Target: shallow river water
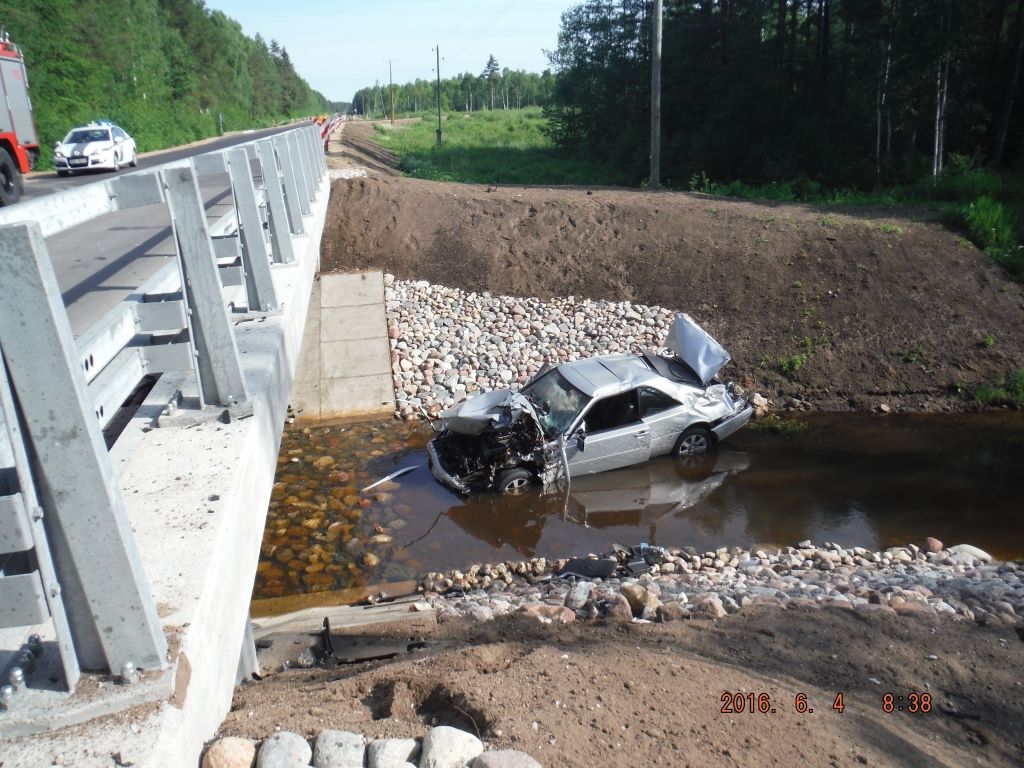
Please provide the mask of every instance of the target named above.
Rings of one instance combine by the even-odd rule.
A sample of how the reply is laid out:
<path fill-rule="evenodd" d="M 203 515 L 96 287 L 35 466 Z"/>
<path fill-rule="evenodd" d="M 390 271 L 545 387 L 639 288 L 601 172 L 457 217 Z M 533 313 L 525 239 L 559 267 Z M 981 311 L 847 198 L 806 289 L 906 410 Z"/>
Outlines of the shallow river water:
<path fill-rule="evenodd" d="M 563 492 L 507 497 L 488 495 L 464 498 L 437 485 L 427 468 L 424 446 L 431 435 L 428 425 L 391 422 L 292 429 L 284 434 L 253 597 L 278 597 L 404 580 L 433 571 L 536 556 L 561 557 L 607 550 L 612 543 L 692 546 L 702 551 L 722 546 L 786 546 L 805 539 L 876 549 L 937 537 L 947 544 L 971 543 L 1001 558 L 1024 557 L 1024 413 L 994 413 L 958 416 L 823 414 L 800 417 L 800 431 L 772 432 L 747 427 L 724 444 L 712 465 L 695 472 L 663 458 L 632 468 L 576 480 Z M 399 468 L 414 466 L 414 472 L 362 494 L 359 490 Z"/>

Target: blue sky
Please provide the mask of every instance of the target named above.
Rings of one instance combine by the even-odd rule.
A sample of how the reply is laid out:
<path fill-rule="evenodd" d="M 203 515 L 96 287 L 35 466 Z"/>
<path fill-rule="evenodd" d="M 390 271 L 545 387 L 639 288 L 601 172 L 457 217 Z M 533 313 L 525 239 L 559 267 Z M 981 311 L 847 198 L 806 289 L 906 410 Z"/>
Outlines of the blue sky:
<path fill-rule="evenodd" d="M 492 52 L 502 67 L 538 72 L 549 66 L 543 51 L 555 48 L 561 13 L 582 0 L 290 0 L 206 0 L 207 8 L 219 10 L 240 23 L 247 36 L 261 35 L 268 41 L 275 39 L 286 48 L 300 76 L 331 100 L 348 101 L 359 87 L 374 85 L 375 79 L 387 84 L 389 58 L 392 62 L 395 83 L 434 77 L 434 45 L 440 44 L 442 78 L 467 71 L 480 74 Z"/>

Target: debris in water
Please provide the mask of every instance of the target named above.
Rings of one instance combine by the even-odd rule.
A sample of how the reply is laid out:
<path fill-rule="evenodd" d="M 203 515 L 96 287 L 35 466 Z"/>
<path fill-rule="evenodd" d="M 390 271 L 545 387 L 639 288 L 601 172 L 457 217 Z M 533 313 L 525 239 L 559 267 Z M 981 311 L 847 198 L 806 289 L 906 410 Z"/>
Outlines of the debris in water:
<path fill-rule="evenodd" d="M 411 472 L 418 468 L 418 464 L 400 469 L 363 488 L 360 493 L 364 493 L 386 482 L 393 480 Z"/>

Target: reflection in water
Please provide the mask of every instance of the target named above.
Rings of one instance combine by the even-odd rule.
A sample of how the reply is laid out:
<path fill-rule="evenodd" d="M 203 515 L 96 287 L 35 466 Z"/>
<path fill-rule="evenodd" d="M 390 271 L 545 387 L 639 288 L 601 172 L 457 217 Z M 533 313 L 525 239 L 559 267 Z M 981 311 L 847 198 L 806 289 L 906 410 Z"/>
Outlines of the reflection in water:
<path fill-rule="evenodd" d="M 1017 475 L 1024 464 L 1024 416 L 1019 414 L 961 417 L 878 417 L 843 414 L 807 417 L 808 430 L 787 436 L 744 429 L 730 440 L 730 450 L 720 450 L 710 465 L 687 468 L 666 457 L 623 470 L 575 479 L 567 492 L 506 497 L 488 494 L 462 498 L 437 484 L 427 470 L 424 446 L 431 433 L 425 426 L 389 423 L 288 432 L 284 439 L 256 585 L 256 596 L 274 596 L 410 578 L 429 571 L 538 556 L 561 557 L 607 550 L 612 543 L 693 546 L 702 551 L 720 546 L 783 546 L 807 538 L 875 549 L 936 536 L 948 544 L 970 542 L 1004 558 L 1024 554 L 1024 515 Z M 356 490 L 408 464 L 419 467 L 413 472 L 362 495 Z"/>

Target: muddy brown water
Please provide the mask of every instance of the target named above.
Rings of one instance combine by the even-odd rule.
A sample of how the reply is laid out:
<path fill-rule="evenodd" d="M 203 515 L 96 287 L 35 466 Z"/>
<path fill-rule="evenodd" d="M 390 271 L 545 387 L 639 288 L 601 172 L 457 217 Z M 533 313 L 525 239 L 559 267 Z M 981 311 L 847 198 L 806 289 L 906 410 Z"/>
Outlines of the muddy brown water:
<path fill-rule="evenodd" d="M 831 414 L 801 416 L 800 431 L 772 432 L 747 428 L 727 441 L 709 466 L 688 469 L 665 457 L 627 469 L 573 481 L 568 491 L 501 497 L 489 494 L 463 498 L 436 483 L 428 470 L 424 446 L 432 433 L 427 425 L 394 422 L 316 427 L 286 431 L 283 439 L 256 578 L 254 598 L 275 598 L 406 580 L 433 571 L 539 556 L 553 558 L 607 550 L 612 543 L 692 546 L 701 551 L 722 546 L 786 546 L 804 539 L 877 549 L 937 537 L 947 544 L 972 543 L 1002 558 L 1024 557 L 1024 413 L 1007 412 L 958 416 Z M 413 472 L 362 494 L 359 490 L 397 469 L 413 466 Z"/>

